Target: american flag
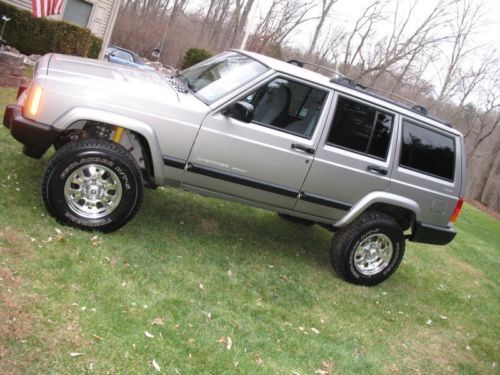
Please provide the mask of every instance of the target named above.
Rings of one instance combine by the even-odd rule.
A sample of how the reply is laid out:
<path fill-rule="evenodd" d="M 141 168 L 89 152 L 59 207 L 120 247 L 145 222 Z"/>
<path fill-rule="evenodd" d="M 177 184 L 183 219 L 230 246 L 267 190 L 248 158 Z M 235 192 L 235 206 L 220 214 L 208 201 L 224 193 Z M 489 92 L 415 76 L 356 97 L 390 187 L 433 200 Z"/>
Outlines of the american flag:
<path fill-rule="evenodd" d="M 58 14 L 62 13 L 63 0 L 32 0 L 33 16 L 38 18 L 41 17 L 46 17 L 54 14 Z"/>

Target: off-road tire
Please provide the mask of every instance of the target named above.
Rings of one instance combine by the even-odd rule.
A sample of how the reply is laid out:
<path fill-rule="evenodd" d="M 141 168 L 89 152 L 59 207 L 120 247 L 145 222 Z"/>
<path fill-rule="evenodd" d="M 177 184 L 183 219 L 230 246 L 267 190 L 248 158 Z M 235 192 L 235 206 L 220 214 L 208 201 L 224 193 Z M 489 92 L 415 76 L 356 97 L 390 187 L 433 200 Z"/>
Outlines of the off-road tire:
<path fill-rule="evenodd" d="M 60 222 L 64 224 L 86 230 L 95 230 L 103 232 L 110 232 L 118 229 L 132 219 L 137 212 L 142 202 L 143 194 L 143 181 L 139 166 L 133 157 L 120 145 L 106 140 L 98 139 L 84 139 L 74 141 L 66 144 L 57 151 L 48 163 L 43 179 L 42 190 L 43 199 L 48 212 Z M 75 171 L 87 165 L 102 166 L 114 173 L 116 184 L 120 186 L 120 198 L 111 212 L 102 217 L 96 218 L 82 216 L 71 207 L 65 196 L 65 188 L 66 182 Z"/>
<path fill-rule="evenodd" d="M 405 241 L 402 229 L 392 217 L 383 213 L 374 211 L 370 211 L 362 214 L 347 227 L 339 229 L 335 234 L 332 240 L 331 249 L 331 262 L 332 266 L 339 276 L 350 283 L 368 286 L 373 286 L 382 282 L 391 276 L 395 272 L 402 260 L 405 248 Z M 376 273 L 371 275 L 364 274 L 357 269 L 354 258 L 356 250 L 362 241 L 370 236 L 379 234 L 385 235 L 390 241 L 392 245 L 392 255 L 386 267 Z"/>
<path fill-rule="evenodd" d="M 302 225 L 307 226 L 311 226 L 315 224 L 315 222 L 305 219 L 289 215 L 281 213 L 278 213 L 278 216 L 283 219 L 287 221 Z"/>

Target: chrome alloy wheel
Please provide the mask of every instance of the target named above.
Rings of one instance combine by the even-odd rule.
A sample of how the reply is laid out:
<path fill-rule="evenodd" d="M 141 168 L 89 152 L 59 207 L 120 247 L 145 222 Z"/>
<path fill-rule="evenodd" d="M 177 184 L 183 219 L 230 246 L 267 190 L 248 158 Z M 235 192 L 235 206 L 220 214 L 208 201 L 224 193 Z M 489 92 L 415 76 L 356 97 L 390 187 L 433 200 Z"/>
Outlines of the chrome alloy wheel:
<path fill-rule="evenodd" d="M 362 274 L 367 276 L 376 274 L 388 266 L 393 253 L 393 248 L 392 243 L 388 236 L 378 233 L 380 234 L 373 234 L 364 239 L 355 250 L 354 257 L 354 263 L 356 270 Z"/>
<path fill-rule="evenodd" d="M 117 175 L 111 170 L 105 166 L 94 164 L 87 164 L 77 169 L 70 175 L 66 181 L 64 189 L 64 194 L 67 204 L 74 213 L 87 218 L 96 219 L 104 217 L 114 211 L 119 204 L 122 196 L 122 189 L 120 181 Z"/>

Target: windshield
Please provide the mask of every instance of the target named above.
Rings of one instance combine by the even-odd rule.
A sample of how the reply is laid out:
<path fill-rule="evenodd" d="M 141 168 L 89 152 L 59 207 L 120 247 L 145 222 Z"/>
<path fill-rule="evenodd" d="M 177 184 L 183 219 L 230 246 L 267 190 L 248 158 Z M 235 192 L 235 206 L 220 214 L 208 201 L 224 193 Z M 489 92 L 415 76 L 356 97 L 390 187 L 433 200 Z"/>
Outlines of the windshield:
<path fill-rule="evenodd" d="M 211 104 L 235 89 L 254 79 L 268 70 L 266 66 L 244 55 L 234 52 L 224 52 L 189 68 L 181 72 L 180 77 L 196 95 L 199 98 L 207 104 Z"/>

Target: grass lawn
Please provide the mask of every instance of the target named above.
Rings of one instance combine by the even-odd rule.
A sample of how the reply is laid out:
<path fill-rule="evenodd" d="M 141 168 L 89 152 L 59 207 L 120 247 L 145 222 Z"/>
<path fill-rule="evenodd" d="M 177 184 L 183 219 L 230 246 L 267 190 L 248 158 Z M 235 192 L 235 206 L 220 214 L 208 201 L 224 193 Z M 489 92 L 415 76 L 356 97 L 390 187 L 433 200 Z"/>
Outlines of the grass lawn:
<path fill-rule="evenodd" d="M 22 155 L 20 145 L 12 139 L 7 129 L 0 126 L 0 373 L 156 373 L 153 362 L 166 374 L 272 374 L 499 373 L 500 311 L 499 271 L 500 267 L 500 223 L 467 204 L 457 224 L 459 235 L 446 248 L 408 243 L 404 261 L 394 276 L 380 286 L 368 288 L 349 285 L 335 275 L 329 264 L 330 233 L 318 226 L 306 227 L 280 220 L 274 213 L 170 189 L 147 190 L 142 208 L 135 219 L 118 232 L 106 235 L 85 232 L 61 226 L 46 213 L 40 194 L 41 178 L 49 156 L 36 161 Z M 13 100 L 16 90 L 0 89 L 1 106 Z"/>

